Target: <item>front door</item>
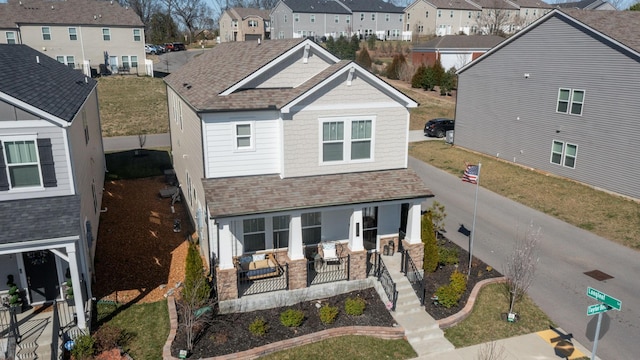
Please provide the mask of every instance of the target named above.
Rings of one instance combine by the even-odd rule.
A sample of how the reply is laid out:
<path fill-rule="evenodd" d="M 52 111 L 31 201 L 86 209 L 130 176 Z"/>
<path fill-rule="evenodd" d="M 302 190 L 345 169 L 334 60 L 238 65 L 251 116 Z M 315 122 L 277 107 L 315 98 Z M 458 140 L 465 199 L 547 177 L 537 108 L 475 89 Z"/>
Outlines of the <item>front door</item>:
<path fill-rule="evenodd" d="M 23 257 L 27 280 L 31 301 L 33 303 L 52 301 L 59 297 L 59 284 L 56 268 L 55 257 L 53 253 L 47 250 L 41 250 L 23 253 Z"/>
<path fill-rule="evenodd" d="M 363 209 L 363 243 L 364 247 L 367 251 L 372 252 L 377 250 L 377 236 L 378 214 L 378 207 L 369 207 Z"/>

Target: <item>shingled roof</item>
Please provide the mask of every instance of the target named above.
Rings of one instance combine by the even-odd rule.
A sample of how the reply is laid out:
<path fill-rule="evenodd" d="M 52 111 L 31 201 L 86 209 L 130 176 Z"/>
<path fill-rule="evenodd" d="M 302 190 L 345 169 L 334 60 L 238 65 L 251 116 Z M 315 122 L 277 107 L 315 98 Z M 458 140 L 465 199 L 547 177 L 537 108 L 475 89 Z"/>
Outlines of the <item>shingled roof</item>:
<path fill-rule="evenodd" d="M 282 0 L 283 3 L 291 9 L 293 13 L 316 13 L 339 14 L 351 14 L 350 10 L 346 8 L 337 1 L 333 0 Z"/>
<path fill-rule="evenodd" d="M 65 65 L 25 45 L 16 45 L 0 44 L 0 69 L 2 69 L 2 76 L 0 76 L 0 92 L 15 98 L 67 122 L 72 121 L 78 111 L 97 83 L 92 79 L 85 76 L 79 71 L 71 69 Z"/>
<path fill-rule="evenodd" d="M 404 12 L 403 8 L 381 0 L 339 0 L 353 12 L 367 12 L 390 13 L 402 13 Z"/>
<path fill-rule="evenodd" d="M 303 41 L 303 39 L 266 40 L 260 44 L 256 42 L 233 42 L 223 43 L 195 58 L 178 70 L 165 78 L 166 83 L 193 107 L 199 111 L 212 111 L 278 109 L 316 85 L 351 62 L 342 61 L 330 66 L 301 85 L 294 88 L 272 89 L 244 89 L 225 96 L 218 95 L 233 85 L 244 79 Z"/>
<path fill-rule="evenodd" d="M 541 0 L 507 0 L 521 7 L 522 8 L 538 8 L 551 9 L 555 8 L 555 5 L 552 5 L 545 2 Z"/>
<path fill-rule="evenodd" d="M 640 53 L 640 32 L 636 29 L 640 28 L 640 12 L 636 11 L 595 10 L 565 9 L 559 10 L 568 15 L 576 20 L 633 49 Z"/>
<path fill-rule="evenodd" d="M 439 9 L 448 9 L 467 10 L 471 10 L 475 11 L 482 10 L 480 6 L 470 1 L 460 0 L 423 0 Z"/>
<path fill-rule="evenodd" d="M 80 199 L 79 195 L 39 198 L 5 201 L 0 202 L 0 244 L 6 244 L 36 240 L 59 238 L 78 235 L 81 228 L 80 219 Z"/>
<path fill-rule="evenodd" d="M 298 210 L 341 205 L 383 201 L 404 200 L 434 196 L 412 169 L 396 169 L 391 170 L 337 174 L 317 176 L 286 178 L 282 179 L 279 175 L 267 175 L 210 179 L 202 180 L 208 205 L 213 217 L 225 217 L 293 210 Z"/>
<path fill-rule="evenodd" d="M 230 8 L 232 9 L 226 10 L 229 15 L 234 19 L 245 19 L 249 17 L 256 16 L 266 20 L 270 19 L 269 11 L 260 9 L 252 8 Z"/>
<path fill-rule="evenodd" d="M 132 9 L 121 7 L 117 1 L 77 0 L 54 1 L 38 0 L 11 0 L 7 3 L 0 3 L 0 28 L 15 28 L 17 24 L 46 24 L 104 26 L 131 26 L 141 27 L 145 26 Z"/>

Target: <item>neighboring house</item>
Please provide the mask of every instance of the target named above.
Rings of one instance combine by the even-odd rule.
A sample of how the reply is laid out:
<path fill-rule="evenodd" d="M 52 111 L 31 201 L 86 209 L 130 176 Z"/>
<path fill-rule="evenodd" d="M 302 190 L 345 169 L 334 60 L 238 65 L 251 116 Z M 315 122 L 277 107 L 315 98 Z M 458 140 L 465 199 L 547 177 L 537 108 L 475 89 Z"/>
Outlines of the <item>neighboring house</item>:
<path fill-rule="evenodd" d="M 112 73 L 122 72 L 145 74 L 145 53 L 144 46 L 145 42 L 144 25 L 132 9 L 123 7 L 116 1 L 80 0 L 53 1 L 41 0 L 9 0 L 9 3 L 0 3 L 0 43 L 11 44 L 25 44 L 74 69 L 80 69 L 87 75 L 91 75 L 91 69 L 96 73 L 100 72 L 100 65 L 106 65 Z"/>
<path fill-rule="evenodd" d="M 287 39 L 258 42 L 222 43 L 166 77 L 174 167 L 184 195 L 183 199 L 198 232 L 201 247 L 215 276 L 220 300 L 236 299 L 244 293 L 238 286 L 242 279 L 237 261 L 247 255 L 271 254 L 286 270 L 279 276 L 285 289 L 300 289 L 310 285 L 311 271 L 308 265 L 318 255 L 318 243 L 338 243 L 344 257 L 348 256 L 349 280 L 366 278 L 369 252 L 378 250 L 392 239 L 397 245 L 402 232 L 406 233 L 404 244 L 420 268 L 423 261 L 420 229 L 421 203 L 432 194 L 408 166 L 407 142 L 409 127 L 409 108 L 417 106 L 415 102 L 354 62 L 340 60 L 309 39 Z"/>
<path fill-rule="evenodd" d="M 416 0 L 405 9 L 405 31 L 411 31 L 413 35 L 422 36 L 435 35 L 439 36 L 461 34 L 486 34 L 491 33 L 492 27 L 499 27 L 501 31 L 508 34 L 515 32 L 551 10 L 553 6 L 539 0 Z"/>
<path fill-rule="evenodd" d="M 637 89 L 640 79 L 640 39 L 640 33 L 634 30 L 640 22 L 640 13 L 632 11 L 597 11 L 565 9 L 553 11 L 492 49 L 479 58 L 458 71 L 458 94 L 456 110 L 455 144 L 462 147 L 633 198 L 640 199 L 640 182 L 636 181 L 638 168 L 635 164 L 640 154 L 638 146 L 640 104 L 637 100 Z"/>
<path fill-rule="evenodd" d="M 571 9 L 569 8 L 588 10 L 617 10 L 617 8 L 609 2 L 601 0 L 581 0 L 583 1 L 560 3 L 554 5 L 558 7 L 562 8 Z"/>
<path fill-rule="evenodd" d="M 318 38 L 331 36 L 333 37 L 358 35 L 363 38 L 374 35 L 381 39 L 393 40 L 401 39 L 403 12 L 402 8 L 380 0 L 280 0 L 271 12 L 271 21 L 273 38 L 283 39 L 287 38 L 314 37 Z"/>
<path fill-rule="evenodd" d="M 231 8 L 224 11 L 220 18 L 219 25 L 221 42 L 259 40 L 270 39 L 270 34 L 271 28 L 269 11 L 252 8 Z"/>
<path fill-rule="evenodd" d="M 437 37 L 425 43 L 414 45 L 411 53 L 413 65 L 422 64 L 430 66 L 440 59 L 441 64 L 446 71 L 452 68 L 459 69 L 477 58 L 504 40 L 503 37 L 491 35 L 444 35 L 446 36 Z"/>
<path fill-rule="evenodd" d="M 6 291 L 6 277 L 13 274 L 15 282 L 24 292 L 26 303 L 33 305 L 64 299 L 62 284 L 68 274 L 72 280 L 78 327 L 84 328 L 88 320 L 85 316 L 87 303 L 92 296 L 90 287 L 93 271 L 93 258 L 98 227 L 105 170 L 105 163 L 101 133 L 96 82 L 25 45 L 0 44 L 0 65 L 3 75 L 0 79 L 0 229 L 0 291 Z"/>

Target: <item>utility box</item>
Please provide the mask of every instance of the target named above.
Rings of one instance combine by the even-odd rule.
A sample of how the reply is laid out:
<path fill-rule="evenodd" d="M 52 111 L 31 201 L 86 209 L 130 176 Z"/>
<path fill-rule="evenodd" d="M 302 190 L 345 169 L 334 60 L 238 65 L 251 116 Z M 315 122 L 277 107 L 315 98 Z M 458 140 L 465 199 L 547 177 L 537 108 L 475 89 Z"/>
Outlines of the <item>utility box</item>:
<path fill-rule="evenodd" d="M 446 143 L 451 144 L 453 144 L 454 140 L 454 130 L 448 130 L 447 132 L 446 130 L 446 135 L 445 139 Z"/>

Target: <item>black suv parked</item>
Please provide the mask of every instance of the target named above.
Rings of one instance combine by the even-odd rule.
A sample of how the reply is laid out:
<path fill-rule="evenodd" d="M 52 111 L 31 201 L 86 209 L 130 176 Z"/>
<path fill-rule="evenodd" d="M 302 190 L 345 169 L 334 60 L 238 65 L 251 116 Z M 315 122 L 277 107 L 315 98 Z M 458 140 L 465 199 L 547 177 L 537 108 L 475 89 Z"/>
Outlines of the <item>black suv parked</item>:
<path fill-rule="evenodd" d="M 172 51 L 186 51 L 186 48 L 184 44 L 180 42 L 174 42 Z"/>
<path fill-rule="evenodd" d="M 442 138 L 446 135 L 446 131 L 450 130 L 454 130 L 454 120 L 443 118 L 436 118 L 431 120 L 427 121 L 424 128 L 424 133 L 426 136 L 433 137 Z"/>

